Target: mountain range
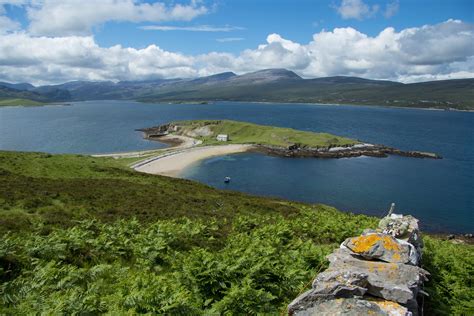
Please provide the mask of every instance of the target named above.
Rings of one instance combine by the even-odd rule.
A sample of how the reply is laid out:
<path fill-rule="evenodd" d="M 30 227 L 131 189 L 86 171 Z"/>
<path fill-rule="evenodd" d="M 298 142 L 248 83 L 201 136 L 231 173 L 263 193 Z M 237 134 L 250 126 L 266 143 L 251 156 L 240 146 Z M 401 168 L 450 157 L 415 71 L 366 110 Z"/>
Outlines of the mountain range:
<path fill-rule="evenodd" d="M 474 110 L 474 78 L 433 81 L 407 84 L 391 81 L 366 79 L 355 77 L 340 76 L 304 79 L 293 72 L 285 69 L 266 69 L 241 75 L 229 72 L 193 79 L 163 79 L 140 81 L 74 81 L 56 85 L 34 86 L 28 83 L 13 83 L 0 82 L 0 99 L 24 99 L 42 102 L 59 102 L 112 99 L 117 100 L 135 100 L 143 102 L 197 102 L 230 101 L 288 102 L 338 104 L 354 104 L 433 108 Z"/>

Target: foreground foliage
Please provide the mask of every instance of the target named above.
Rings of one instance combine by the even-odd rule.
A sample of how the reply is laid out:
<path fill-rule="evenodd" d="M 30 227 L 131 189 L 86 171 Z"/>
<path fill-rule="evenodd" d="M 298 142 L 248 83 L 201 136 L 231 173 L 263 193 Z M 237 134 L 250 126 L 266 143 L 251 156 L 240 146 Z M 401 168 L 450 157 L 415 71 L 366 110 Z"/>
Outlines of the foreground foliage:
<path fill-rule="evenodd" d="M 358 224 L 372 224 L 373 220 L 366 218 L 343 223 L 335 220 L 324 223 L 319 213 L 310 209 L 302 210 L 299 216 L 291 220 L 279 215 L 242 216 L 234 219 L 231 230 L 222 247 L 216 247 L 214 233 L 219 230 L 219 222 L 186 219 L 158 221 L 150 225 L 144 225 L 134 219 L 105 224 L 95 221 L 83 221 L 71 228 L 57 228 L 45 236 L 38 233 L 6 234 L 0 241 L 0 257 L 2 262 L 0 295 L 3 308 L 0 312 L 11 314 L 28 314 L 33 311 L 41 313 L 114 313 L 123 312 L 146 313 L 199 314 L 207 311 L 216 314 L 229 312 L 241 314 L 274 313 L 284 310 L 287 303 L 299 294 L 318 271 L 326 267 L 325 256 L 336 246 L 335 241 L 358 232 Z M 339 228 L 335 234 L 332 228 Z"/>
<path fill-rule="evenodd" d="M 431 273 L 430 280 L 425 289 L 430 295 L 425 302 L 425 315 L 474 315 L 474 245 L 454 244 L 449 241 L 443 241 L 435 238 L 425 237 L 424 239 L 425 245 L 423 261 L 423 267 Z"/>
<path fill-rule="evenodd" d="M 358 235 L 363 229 L 376 226 L 377 218 L 339 212 L 333 208 L 321 205 L 310 205 L 217 190 L 194 182 L 136 173 L 126 169 L 121 161 L 71 155 L 0 152 L 0 309 L 0 314 L 129 314 L 140 313 L 163 314 L 277 314 L 285 310 L 286 305 L 308 286 L 317 273 L 328 265 L 325 258 L 346 237 Z M 424 265 L 433 275 L 425 290 L 431 294 L 424 307 L 432 314 L 472 314 L 472 280 L 474 260 L 472 246 L 457 245 L 427 237 Z"/>

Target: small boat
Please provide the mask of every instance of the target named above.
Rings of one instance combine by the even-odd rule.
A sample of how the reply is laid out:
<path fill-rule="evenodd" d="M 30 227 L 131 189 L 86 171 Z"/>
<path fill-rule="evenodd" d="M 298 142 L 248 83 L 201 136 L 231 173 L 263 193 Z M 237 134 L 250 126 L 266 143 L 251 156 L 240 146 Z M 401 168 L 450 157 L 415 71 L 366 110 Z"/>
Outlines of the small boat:
<path fill-rule="evenodd" d="M 229 183 L 231 179 L 231 178 L 227 176 L 227 177 L 224 178 L 224 182 L 227 183 Z"/>

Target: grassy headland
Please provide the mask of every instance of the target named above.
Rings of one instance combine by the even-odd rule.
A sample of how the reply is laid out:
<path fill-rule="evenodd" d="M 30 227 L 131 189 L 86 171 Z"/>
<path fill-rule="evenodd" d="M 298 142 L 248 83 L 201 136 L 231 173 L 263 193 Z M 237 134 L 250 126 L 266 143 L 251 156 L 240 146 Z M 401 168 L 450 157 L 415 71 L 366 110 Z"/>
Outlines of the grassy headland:
<path fill-rule="evenodd" d="M 242 144 L 253 144 L 275 146 L 286 148 L 291 145 L 298 144 L 302 147 L 314 147 L 312 148 L 324 147 L 345 146 L 358 144 L 358 141 L 347 138 L 324 133 L 318 133 L 302 131 L 288 128 L 260 125 L 244 122 L 225 120 L 191 120 L 187 121 L 179 121 L 170 123 L 170 125 L 179 126 L 176 134 L 189 136 L 201 140 L 203 145 Z M 216 135 L 223 134 L 229 135 L 229 140 L 225 142 L 216 141 Z"/>
<path fill-rule="evenodd" d="M 419 158 L 441 159 L 439 155 L 432 153 L 413 151 L 404 151 L 383 145 L 378 145 L 363 143 L 357 140 L 325 133 L 318 133 L 279 127 L 260 125 L 244 122 L 225 120 L 191 120 L 172 122 L 164 125 L 148 128 L 140 129 L 146 138 L 155 139 L 164 136 L 177 135 L 189 137 L 199 140 L 202 146 L 233 144 L 253 145 L 253 149 L 268 154 L 287 157 L 341 158 L 365 156 L 386 157 L 390 154 Z M 220 141 L 215 138 L 220 134 L 228 135 L 228 141 Z"/>
<path fill-rule="evenodd" d="M 305 204 L 222 191 L 190 181 L 137 173 L 125 167 L 122 161 L 110 158 L 97 158 L 74 155 L 55 155 L 36 153 L 0 152 L 0 308 L 0 314 L 97 314 L 101 313 L 118 314 L 148 313 L 153 314 L 276 314 L 284 310 L 287 304 L 308 286 L 313 277 L 327 265 L 325 256 L 345 238 L 359 234 L 366 228 L 376 226 L 377 218 L 340 212 L 328 206 Z M 472 289 L 474 257 L 472 247 L 426 237 L 425 266 L 434 274 L 426 289 L 432 295 L 425 303 L 425 314 L 468 314 L 472 312 L 474 299 Z"/>

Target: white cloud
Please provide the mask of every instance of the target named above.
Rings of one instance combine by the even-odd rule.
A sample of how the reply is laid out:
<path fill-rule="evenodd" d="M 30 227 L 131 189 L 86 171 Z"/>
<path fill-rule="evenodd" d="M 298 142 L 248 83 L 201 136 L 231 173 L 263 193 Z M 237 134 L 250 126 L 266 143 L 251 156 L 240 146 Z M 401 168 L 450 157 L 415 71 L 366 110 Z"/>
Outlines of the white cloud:
<path fill-rule="evenodd" d="M 342 0 L 341 5 L 334 7 L 343 19 L 355 19 L 362 20 L 366 18 L 374 16 L 379 10 L 379 5 L 374 5 L 370 6 L 366 4 L 363 0 Z"/>
<path fill-rule="evenodd" d="M 131 0 L 103 0 L 97 1 L 85 0 L 38 0 L 30 3 L 27 7 L 28 17 L 30 21 L 29 32 L 34 35 L 60 36 L 77 35 L 87 35 L 91 34 L 93 27 L 98 26 L 108 21 L 151 22 L 176 21 L 188 21 L 200 15 L 207 13 L 208 9 L 204 6 L 200 5 L 193 1 L 188 5 L 177 4 L 171 5 L 167 5 L 162 2 L 148 3 Z"/>
<path fill-rule="evenodd" d="M 138 28 L 145 30 L 160 31 L 181 31 L 204 32 L 228 32 L 238 30 L 242 30 L 245 28 L 233 26 L 225 26 L 219 27 L 207 25 L 189 26 L 175 26 L 155 25 L 151 25 L 149 26 L 143 26 Z"/>
<path fill-rule="evenodd" d="M 9 18 L 5 16 L 0 15 L 0 34 L 8 33 L 9 32 L 18 30 L 22 27 L 21 26 L 18 22 L 14 21 Z"/>
<path fill-rule="evenodd" d="M 236 55 L 228 53 L 212 52 L 195 56 L 166 51 L 155 45 L 140 49 L 118 46 L 106 48 L 98 45 L 92 36 L 43 37 L 35 37 L 23 32 L 17 32 L 0 35 L 0 81 L 44 83 L 55 83 L 73 80 L 136 80 L 158 78 L 196 77 L 227 71 L 242 73 L 267 68 L 288 68 L 305 77 L 317 77 L 339 75 L 357 76 L 376 79 L 396 80 L 406 82 L 455 78 L 474 77 L 474 25 L 455 20 L 449 20 L 442 23 L 397 31 L 392 28 L 387 28 L 375 36 L 370 36 L 352 28 L 337 28 L 331 31 L 322 31 L 313 35 L 309 43 L 298 43 L 284 38 L 276 33 L 267 36 L 266 42 L 253 49 L 247 49 Z"/>
<path fill-rule="evenodd" d="M 23 4 L 23 0 L 0 0 L 0 34 L 4 34 L 9 32 L 18 30 L 21 28 L 21 24 L 18 22 L 13 20 L 6 16 L 6 11 L 4 7 L 6 5 L 15 5 L 15 6 Z"/>
<path fill-rule="evenodd" d="M 396 0 L 392 2 L 387 4 L 385 9 L 384 14 L 385 18 L 389 18 L 397 14 L 399 9 L 399 2 L 400 1 Z"/>
<path fill-rule="evenodd" d="M 241 37 L 227 37 L 225 38 L 219 38 L 215 40 L 218 42 L 224 43 L 227 42 L 232 42 L 241 41 L 245 39 Z"/>

